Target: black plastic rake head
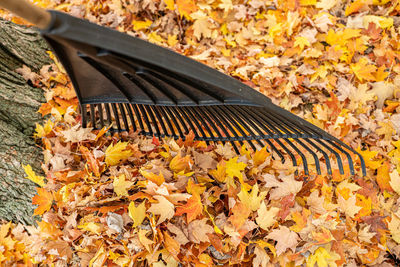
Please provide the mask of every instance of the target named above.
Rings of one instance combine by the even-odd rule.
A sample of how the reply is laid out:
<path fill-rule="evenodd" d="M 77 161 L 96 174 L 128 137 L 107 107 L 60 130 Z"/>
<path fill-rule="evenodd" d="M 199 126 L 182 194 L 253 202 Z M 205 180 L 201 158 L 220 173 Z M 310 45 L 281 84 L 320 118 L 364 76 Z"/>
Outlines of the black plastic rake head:
<path fill-rule="evenodd" d="M 344 173 L 343 165 L 348 163 L 351 174 L 355 173 L 352 155 L 356 155 L 360 160 L 363 176 L 366 172 L 364 161 L 361 155 L 341 141 L 308 122 L 273 104 L 269 98 L 234 79 L 202 64 L 169 50 L 128 35 L 75 18 L 61 12 L 51 11 L 52 21 L 50 26 L 42 32 L 43 37 L 48 41 L 71 78 L 81 105 L 82 125 L 99 129 L 106 125 L 113 124 L 112 131 L 127 131 L 132 128 L 148 136 L 183 138 L 192 130 L 196 140 L 202 140 L 208 143 L 214 142 L 231 143 L 236 152 L 240 152 L 237 147 L 247 143 L 253 150 L 267 145 L 270 152 L 283 161 L 289 157 L 295 167 L 302 164 L 306 175 L 310 174 L 308 164 L 314 163 L 317 171 L 321 173 L 321 158 L 325 163 L 327 172 L 331 175 L 333 164 L 338 166 L 340 173 Z"/>

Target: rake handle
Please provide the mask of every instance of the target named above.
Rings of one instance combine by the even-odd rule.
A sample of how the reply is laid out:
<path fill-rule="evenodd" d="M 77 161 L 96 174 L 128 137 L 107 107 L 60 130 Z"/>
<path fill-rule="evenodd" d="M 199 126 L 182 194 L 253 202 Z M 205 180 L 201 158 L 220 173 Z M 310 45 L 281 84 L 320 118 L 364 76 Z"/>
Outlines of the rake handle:
<path fill-rule="evenodd" d="M 45 10 L 33 4 L 26 0 L 0 0 L 0 7 L 5 9 L 22 18 L 35 25 L 41 29 L 46 29 L 50 25 L 51 19 L 51 14 Z"/>

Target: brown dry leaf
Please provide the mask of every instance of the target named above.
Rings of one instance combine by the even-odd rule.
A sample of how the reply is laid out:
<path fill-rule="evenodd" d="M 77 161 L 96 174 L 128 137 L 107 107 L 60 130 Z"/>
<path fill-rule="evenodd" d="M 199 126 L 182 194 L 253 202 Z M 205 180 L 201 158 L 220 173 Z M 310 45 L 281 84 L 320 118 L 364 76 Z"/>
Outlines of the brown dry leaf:
<path fill-rule="evenodd" d="M 280 226 L 279 229 L 275 229 L 269 233 L 266 237 L 274 240 L 277 241 L 276 250 L 277 255 L 281 255 L 284 252 L 289 248 L 290 249 L 294 252 L 296 246 L 298 242 L 299 236 L 294 232 L 290 230 L 285 226 Z"/>
<path fill-rule="evenodd" d="M 207 242 L 209 242 L 209 238 L 208 238 L 207 234 L 211 234 L 214 232 L 213 227 L 208 224 L 207 223 L 207 218 L 204 218 L 200 220 L 195 220 L 191 222 L 188 226 L 189 240 L 194 243 Z"/>
<path fill-rule="evenodd" d="M 175 213 L 175 208 L 173 204 L 167 200 L 164 196 L 157 195 L 153 197 L 159 202 L 157 203 L 152 203 L 150 208 L 147 211 L 155 214 L 160 216 L 157 222 L 157 225 L 173 217 Z"/>

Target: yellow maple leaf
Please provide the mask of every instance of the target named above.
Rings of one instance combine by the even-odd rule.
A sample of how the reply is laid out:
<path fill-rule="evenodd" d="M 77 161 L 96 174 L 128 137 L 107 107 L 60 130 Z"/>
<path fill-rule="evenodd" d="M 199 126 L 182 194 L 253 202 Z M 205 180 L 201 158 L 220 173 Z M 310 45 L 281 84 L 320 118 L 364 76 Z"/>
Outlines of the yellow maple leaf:
<path fill-rule="evenodd" d="M 170 162 L 169 166 L 171 170 L 175 173 L 178 173 L 182 171 L 186 172 L 190 171 L 192 164 L 193 166 L 193 161 L 191 160 L 190 155 L 187 155 L 184 157 L 183 158 L 179 152 Z"/>
<path fill-rule="evenodd" d="M 213 170 L 210 170 L 210 174 L 218 181 L 221 182 L 225 182 L 227 178 L 226 175 L 226 165 L 225 161 L 222 161 L 217 164 L 217 169 Z"/>
<path fill-rule="evenodd" d="M 175 8 L 175 4 L 174 0 L 163 0 L 166 5 L 166 8 L 170 10 L 174 10 Z"/>
<path fill-rule="evenodd" d="M 367 15 L 363 17 L 363 24 L 364 28 L 368 28 L 369 23 L 373 23 L 377 26 L 383 29 L 387 29 L 392 27 L 394 22 L 392 18 L 385 17 L 381 16 L 369 15 Z"/>
<path fill-rule="evenodd" d="M 345 14 L 345 16 L 348 16 L 352 14 L 357 12 L 365 6 L 369 5 L 368 4 L 368 1 L 364 0 L 356 0 L 346 7 Z"/>
<path fill-rule="evenodd" d="M 100 234 L 102 229 L 101 224 L 92 222 L 89 222 L 79 225 L 78 226 L 79 229 L 83 229 L 83 230 L 91 232 L 95 234 Z"/>
<path fill-rule="evenodd" d="M 318 0 L 300 0 L 300 5 L 305 6 L 311 6 L 316 5 L 317 1 Z"/>
<path fill-rule="evenodd" d="M 111 166 L 116 165 L 122 160 L 124 160 L 130 157 L 133 153 L 131 150 L 126 150 L 128 143 L 126 142 L 121 142 L 121 141 L 114 145 L 112 144 L 106 149 L 105 154 L 105 161 L 107 165 Z"/>
<path fill-rule="evenodd" d="M 114 177 L 113 183 L 114 191 L 117 195 L 118 196 L 128 196 L 128 191 L 129 189 L 134 183 L 130 181 L 126 181 L 125 178 L 126 180 L 125 174 L 122 174 L 118 177 Z"/>
<path fill-rule="evenodd" d="M 145 171 L 143 170 L 139 170 L 140 174 L 147 179 L 155 183 L 159 186 L 166 181 L 162 173 L 160 171 L 159 175 L 153 174 L 155 173 Z"/>
<path fill-rule="evenodd" d="M 243 171 L 247 165 L 248 164 L 246 164 L 242 162 L 237 162 L 238 158 L 238 156 L 232 158 L 227 161 L 225 166 L 227 175 L 233 178 L 233 177 L 242 178 L 242 174 L 241 171 Z"/>
<path fill-rule="evenodd" d="M 309 47 L 311 45 L 309 41 L 306 37 L 300 36 L 295 38 L 294 47 L 298 47 L 302 50 L 304 50 L 304 47 L 307 46 Z"/>
<path fill-rule="evenodd" d="M 350 64 L 350 67 L 352 71 L 361 82 L 365 81 L 375 81 L 375 78 L 373 74 L 377 69 L 376 66 L 368 64 L 368 60 L 364 57 L 363 57 L 356 63 Z"/>
<path fill-rule="evenodd" d="M 258 166 L 265 162 L 265 161 L 270 154 L 271 153 L 267 152 L 267 148 L 266 146 L 259 150 L 254 153 L 253 161 L 255 166 Z"/>
<path fill-rule="evenodd" d="M 314 267 L 316 263 L 319 267 L 322 266 L 336 266 L 335 262 L 341 258 L 338 254 L 333 251 L 330 250 L 330 246 L 329 245 L 325 247 L 320 247 L 314 251 L 314 253 L 308 257 L 306 263 L 307 263 L 306 267 Z"/>
<path fill-rule="evenodd" d="M 41 124 L 36 123 L 36 127 L 34 135 L 35 138 L 41 138 L 47 136 L 52 130 L 54 126 L 54 124 L 50 119 L 43 125 L 45 126 L 39 125 Z"/>
<path fill-rule="evenodd" d="M 192 13 L 196 11 L 197 11 L 197 7 L 193 0 L 176 0 L 176 4 L 178 8 L 178 13 L 179 11 L 180 16 L 184 16 L 187 20 L 191 21 L 192 19 L 190 15 Z"/>
<path fill-rule="evenodd" d="M 141 229 L 140 229 L 138 233 L 138 237 L 141 244 L 145 247 L 147 251 L 151 252 L 150 244 L 151 245 L 155 243 L 155 242 L 146 237 L 146 235 L 149 231 Z"/>
<path fill-rule="evenodd" d="M 136 207 L 134 202 L 132 201 L 131 201 L 128 208 L 129 216 L 134 222 L 133 225 L 133 227 L 137 227 L 138 226 L 142 223 L 146 216 L 146 208 L 145 203 L 144 201 Z"/>
<path fill-rule="evenodd" d="M 259 190 L 257 182 L 252 188 L 251 194 L 250 192 L 249 194 L 243 185 L 238 195 L 239 198 L 243 204 L 251 210 L 254 211 L 258 210 L 262 201 L 268 193 L 267 191 L 261 192 L 258 196 Z"/>
<path fill-rule="evenodd" d="M 174 47 L 179 41 L 177 40 L 177 36 L 175 35 L 168 35 L 168 37 L 167 42 L 170 47 Z"/>
<path fill-rule="evenodd" d="M 165 40 L 159 35 L 154 31 L 152 31 L 148 36 L 148 41 L 152 43 L 159 44 L 157 45 L 161 45 L 163 44 Z"/>
<path fill-rule="evenodd" d="M 266 206 L 264 201 L 262 201 L 260 207 L 257 211 L 258 217 L 257 215 L 256 222 L 259 226 L 261 228 L 265 230 L 268 230 L 269 227 L 273 225 L 276 221 L 274 218 L 278 213 L 280 209 L 276 207 L 272 207 L 267 210 Z"/>
<path fill-rule="evenodd" d="M 382 160 L 374 160 L 374 157 L 379 153 L 375 151 L 363 150 L 359 149 L 361 148 L 356 148 L 357 152 L 361 154 L 365 161 L 365 166 L 374 170 L 381 166 L 382 162 Z"/>
<path fill-rule="evenodd" d="M 30 180 L 39 185 L 42 187 L 45 185 L 44 178 L 43 176 L 37 176 L 34 171 L 33 171 L 31 166 L 29 164 L 27 165 L 22 165 L 25 171 L 25 173 L 29 176 L 25 177 L 25 178 Z"/>
<path fill-rule="evenodd" d="M 143 21 L 132 21 L 133 28 L 136 32 L 137 31 L 141 30 L 146 29 L 151 25 L 152 25 L 153 22 L 150 20 L 145 19 L 147 20 Z"/>

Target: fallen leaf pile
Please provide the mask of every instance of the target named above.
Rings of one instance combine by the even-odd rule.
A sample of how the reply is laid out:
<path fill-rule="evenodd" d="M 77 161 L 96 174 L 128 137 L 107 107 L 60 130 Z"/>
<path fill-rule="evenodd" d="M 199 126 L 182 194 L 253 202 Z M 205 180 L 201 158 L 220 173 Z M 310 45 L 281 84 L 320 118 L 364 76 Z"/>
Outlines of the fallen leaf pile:
<path fill-rule="evenodd" d="M 37 194 L 31 201 L 37 206 L 35 213 L 43 218 L 36 226 L 24 226 L 6 222 L 0 226 L 0 265 L 19 263 L 26 265 L 43 264 L 94 266 L 176 266 L 182 265 L 203 266 L 234 264 L 241 266 L 392 266 L 400 254 L 400 100 L 400 18 L 400 5 L 399 1 L 377 0 L 340 1 L 336 0 L 198 0 L 107 0 L 97 1 L 75 0 L 33 0 L 37 5 L 62 11 L 172 49 L 232 76 L 270 97 L 273 102 L 307 120 L 342 140 L 358 151 L 366 160 L 367 176 L 361 177 L 360 162 L 355 160 L 357 175 L 341 175 L 336 168 L 332 176 L 311 174 L 309 178 L 296 174 L 293 167 L 272 159 L 266 148 L 255 153 L 242 146 L 240 155 L 236 155 L 228 143 L 209 147 L 203 142 L 195 141 L 192 132 L 183 140 L 145 138 L 132 131 L 120 137 L 107 134 L 105 130 L 82 129 L 73 88 L 62 67 L 50 51 L 54 64 L 43 67 L 40 73 L 32 73 L 26 66 L 18 70 L 32 84 L 43 88 L 47 101 L 38 111 L 47 118 L 43 125 L 37 125 L 35 137 L 44 148 L 43 177 L 33 172 L 30 166 L 24 166 L 28 178 L 38 185 Z M 27 23 L 2 10 L 2 17 L 21 23 Z"/>

